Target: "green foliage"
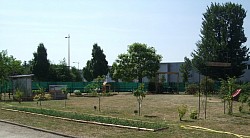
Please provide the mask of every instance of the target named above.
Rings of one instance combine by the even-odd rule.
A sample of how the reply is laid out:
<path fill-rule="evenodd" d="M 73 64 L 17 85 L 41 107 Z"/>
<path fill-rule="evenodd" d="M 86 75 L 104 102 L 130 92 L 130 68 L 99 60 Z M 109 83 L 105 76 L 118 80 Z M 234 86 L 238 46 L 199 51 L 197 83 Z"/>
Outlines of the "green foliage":
<path fill-rule="evenodd" d="M 188 86 L 186 88 L 186 93 L 192 95 L 197 94 L 195 93 L 199 92 L 199 86 L 196 84 L 188 84 Z"/>
<path fill-rule="evenodd" d="M 99 83 L 97 83 L 93 82 L 84 87 L 85 91 L 85 92 L 90 93 L 98 92 L 100 90 L 100 86 Z"/>
<path fill-rule="evenodd" d="M 150 78 L 155 76 L 160 67 L 160 62 L 163 56 L 156 54 L 156 50 L 152 47 L 149 47 L 145 44 L 137 43 L 133 43 L 131 46 L 130 44 L 126 54 L 122 54 L 118 55 L 118 59 L 113 63 L 112 68 L 112 74 L 111 72 L 112 77 L 116 80 L 120 79 L 124 81 L 131 81 L 135 79 L 138 79 L 141 84 L 143 76 L 144 77 L 148 77 Z"/>
<path fill-rule="evenodd" d="M 86 114 L 79 114 L 75 113 L 58 111 L 54 110 L 44 109 L 29 108 L 13 107 L 8 107 L 11 109 L 22 111 L 30 112 L 35 113 L 47 115 L 61 117 L 73 119 L 80 120 L 88 121 L 92 121 L 96 122 L 112 124 L 119 125 L 129 126 L 142 128 L 157 129 L 163 128 L 167 127 L 165 123 L 161 123 L 147 122 L 135 120 L 131 120 L 122 119 L 114 117 L 101 116 L 97 116 Z"/>
<path fill-rule="evenodd" d="M 240 103 L 241 101 L 241 105 L 239 107 L 239 111 L 242 112 L 243 112 L 244 104 L 245 103 L 248 101 L 249 95 L 242 93 L 244 94 L 240 94 L 239 101 Z"/>
<path fill-rule="evenodd" d="M 233 102 L 232 95 L 233 93 L 237 88 L 238 87 L 236 83 L 236 79 L 234 76 L 233 78 L 229 78 L 226 80 L 221 80 L 221 83 L 220 92 L 225 95 L 223 96 L 224 100 L 228 102 L 228 113 L 230 116 L 233 112 Z"/>
<path fill-rule="evenodd" d="M 193 119 L 198 119 L 198 114 L 197 110 L 192 110 L 190 114 L 190 118 Z"/>
<path fill-rule="evenodd" d="M 83 94 L 79 91 L 81 90 L 74 90 L 74 94 L 77 96 L 81 96 Z"/>
<path fill-rule="evenodd" d="M 188 81 L 189 75 L 190 77 L 190 72 L 192 68 L 192 64 L 190 59 L 186 57 L 184 58 L 184 62 L 185 63 L 181 64 L 180 69 L 181 74 L 182 72 L 182 78 L 184 83 L 187 83 Z"/>
<path fill-rule="evenodd" d="M 41 101 L 50 100 L 51 99 L 51 95 L 49 94 L 46 95 L 45 93 L 45 89 L 40 87 L 39 88 L 38 90 L 33 90 L 33 92 L 35 95 L 33 99 L 39 101 L 40 101 L 40 105 L 41 105 Z"/>
<path fill-rule="evenodd" d="M 208 78 L 204 77 L 201 81 L 201 91 L 205 93 L 206 92 L 211 93 L 215 91 L 215 84 L 214 80 L 210 79 L 212 78 L 206 77 Z"/>
<path fill-rule="evenodd" d="M 79 70 L 74 67 L 71 68 L 72 78 L 73 76 L 72 81 L 77 82 L 83 81 L 82 80 L 82 78 Z"/>
<path fill-rule="evenodd" d="M 0 85 L 4 85 L 2 84 L 9 79 L 9 76 L 20 74 L 22 74 L 23 70 L 23 67 L 21 65 L 21 61 L 17 60 L 12 56 L 8 56 L 7 50 L 3 50 L 1 51 L 0 52 Z"/>
<path fill-rule="evenodd" d="M 45 48 L 43 43 L 40 43 L 37 49 L 37 52 L 33 53 L 34 58 L 33 63 L 33 69 L 32 71 L 35 76 L 36 79 L 40 81 L 46 81 L 48 80 L 50 65 L 49 60 L 47 58 L 47 49 Z"/>
<path fill-rule="evenodd" d="M 182 119 L 185 115 L 187 111 L 188 110 L 187 105 L 182 105 L 178 107 L 178 112 L 180 121 L 182 121 Z"/>
<path fill-rule="evenodd" d="M 165 83 L 166 82 L 166 78 L 165 75 L 162 75 L 160 81 L 161 83 Z"/>
<path fill-rule="evenodd" d="M 18 88 L 15 93 L 14 98 L 15 99 L 20 103 L 22 102 L 22 99 L 24 94 L 25 93 L 21 92 Z"/>
<path fill-rule="evenodd" d="M 212 3 L 210 7 L 208 7 L 206 13 L 203 14 L 202 22 L 201 35 L 200 33 L 201 40 L 196 43 L 197 49 L 191 54 L 193 58 L 192 62 L 195 68 L 197 68 L 199 72 L 203 75 L 208 76 L 213 79 L 218 80 L 221 78 L 225 80 L 227 77 L 231 77 L 236 76 L 237 78 L 241 76 L 244 72 L 246 65 L 245 61 L 249 61 L 249 48 L 243 44 L 247 41 L 247 39 L 244 33 L 243 23 L 246 16 L 246 12 L 244 8 L 240 5 L 229 2 L 224 4 Z M 224 62 L 231 63 L 231 68 L 219 67 L 207 67 L 205 63 L 209 61 L 212 62 Z"/>
<path fill-rule="evenodd" d="M 101 48 L 101 47 L 96 44 L 93 45 L 92 54 L 92 59 L 87 61 L 86 67 L 83 68 L 83 74 L 84 78 L 88 81 L 91 81 L 99 76 L 107 75 L 108 71 L 108 63 L 106 59 L 106 56 Z"/>
<path fill-rule="evenodd" d="M 137 101 L 139 105 L 139 115 L 141 115 L 141 107 L 143 99 L 143 97 L 144 99 L 146 95 L 144 91 L 144 84 L 140 84 L 138 88 L 134 91 L 134 95 L 137 99 Z"/>

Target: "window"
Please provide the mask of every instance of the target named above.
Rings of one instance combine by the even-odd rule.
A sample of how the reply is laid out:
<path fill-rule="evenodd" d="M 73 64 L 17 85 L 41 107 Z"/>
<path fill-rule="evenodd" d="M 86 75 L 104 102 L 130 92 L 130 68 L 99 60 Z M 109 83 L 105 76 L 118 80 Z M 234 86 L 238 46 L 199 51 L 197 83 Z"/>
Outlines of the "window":
<path fill-rule="evenodd" d="M 248 63 L 247 68 L 247 70 L 250 70 L 250 65 Z"/>

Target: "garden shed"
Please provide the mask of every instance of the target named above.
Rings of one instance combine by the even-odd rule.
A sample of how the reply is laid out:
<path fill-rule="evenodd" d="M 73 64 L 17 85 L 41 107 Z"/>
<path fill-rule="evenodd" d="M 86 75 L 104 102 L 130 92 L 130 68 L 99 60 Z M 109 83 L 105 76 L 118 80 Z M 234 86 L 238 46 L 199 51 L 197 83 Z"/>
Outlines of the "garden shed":
<path fill-rule="evenodd" d="M 10 76 L 10 77 L 12 81 L 12 85 L 13 95 L 15 95 L 15 93 L 18 89 L 19 90 L 24 93 L 23 94 L 22 100 L 33 100 L 32 87 L 32 76 L 34 76 L 34 74 L 30 74 L 26 75 L 20 75 Z"/>

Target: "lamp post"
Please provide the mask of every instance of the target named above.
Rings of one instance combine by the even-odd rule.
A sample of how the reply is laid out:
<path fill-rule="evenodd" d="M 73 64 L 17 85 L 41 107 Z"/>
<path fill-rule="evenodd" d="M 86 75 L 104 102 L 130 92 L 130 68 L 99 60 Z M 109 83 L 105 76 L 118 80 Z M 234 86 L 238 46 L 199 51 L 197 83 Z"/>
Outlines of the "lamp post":
<path fill-rule="evenodd" d="M 64 37 L 68 39 L 68 66 L 70 69 L 70 35 L 69 33 L 67 37 Z"/>
<path fill-rule="evenodd" d="M 77 63 L 78 65 L 78 71 L 79 69 L 79 62 L 74 62 L 72 63 Z"/>

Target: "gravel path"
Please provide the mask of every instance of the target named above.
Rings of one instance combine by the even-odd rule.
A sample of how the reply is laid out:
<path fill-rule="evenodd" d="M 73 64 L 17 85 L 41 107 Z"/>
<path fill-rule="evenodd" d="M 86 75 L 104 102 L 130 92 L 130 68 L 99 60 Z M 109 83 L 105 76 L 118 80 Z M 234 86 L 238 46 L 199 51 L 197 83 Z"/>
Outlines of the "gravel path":
<path fill-rule="evenodd" d="M 28 128 L 15 125 L 14 125 L 7 123 L 0 122 L 0 138 L 65 138 L 65 137 L 53 134 L 40 131 Z"/>

